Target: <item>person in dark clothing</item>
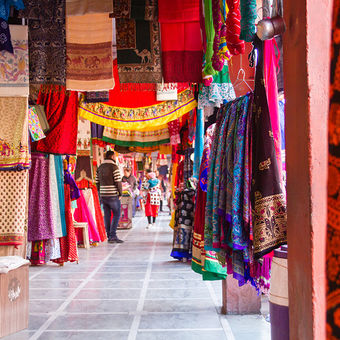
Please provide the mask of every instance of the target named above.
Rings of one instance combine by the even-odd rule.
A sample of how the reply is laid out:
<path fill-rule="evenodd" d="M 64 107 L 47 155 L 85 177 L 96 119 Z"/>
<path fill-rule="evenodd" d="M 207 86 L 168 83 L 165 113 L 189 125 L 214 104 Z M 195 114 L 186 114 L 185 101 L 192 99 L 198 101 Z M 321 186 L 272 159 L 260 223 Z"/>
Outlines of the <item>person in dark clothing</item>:
<path fill-rule="evenodd" d="M 127 167 L 125 167 L 124 170 L 124 175 L 122 179 L 122 182 L 126 182 L 130 184 L 131 190 L 133 195 L 132 210 L 132 217 L 135 217 L 136 209 L 136 204 L 137 196 L 136 192 L 137 186 L 137 181 L 135 176 L 131 174 L 131 168 Z"/>
<path fill-rule="evenodd" d="M 96 183 L 101 203 L 103 204 L 104 214 L 104 221 L 109 243 L 122 243 L 124 242 L 117 237 L 117 229 L 121 212 L 121 205 L 120 198 L 122 194 L 122 185 L 120 171 L 115 162 L 115 156 L 113 151 L 108 151 L 106 153 L 104 162 L 98 168 L 96 176 Z M 113 217 L 111 222 L 111 215 L 113 212 Z"/>

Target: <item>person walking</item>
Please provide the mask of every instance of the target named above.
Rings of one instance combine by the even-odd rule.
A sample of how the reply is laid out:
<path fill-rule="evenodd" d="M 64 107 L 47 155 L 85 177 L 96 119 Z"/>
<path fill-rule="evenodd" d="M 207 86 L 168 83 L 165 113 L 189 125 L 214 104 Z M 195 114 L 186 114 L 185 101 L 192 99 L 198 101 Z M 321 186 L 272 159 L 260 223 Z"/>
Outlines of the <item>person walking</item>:
<path fill-rule="evenodd" d="M 104 210 L 104 221 L 108 239 L 108 243 L 123 243 L 123 240 L 120 240 L 117 235 L 117 229 L 120 218 L 121 210 L 121 205 L 120 198 L 122 194 L 122 185 L 120 171 L 115 161 L 115 155 L 113 151 L 107 151 L 105 155 L 105 160 L 98 168 L 96 176 L 96 183 L 101 202 Z M 110 218 L 113 213 L 113 219 Z"/>
<path fill-rule="evenodd" d="M 160 187 L 159 189 L 160 181 L 156 177 L 155 173 L 151 171 L 146 171 L 146 179 L 143 185 L 143 188 L 146 195 L 145 204 L 145 214 L 148 220 L 148 224 L 147 229 L 155 225 L 158 214 L 160 204 L 161 194 Z"/>
<path fill-rule="evenodd" d="M 126 182 L 129 183 L 133 197 L 132 195 L 132 217 L 135 217 L 137 200 L 138 196 L 137 190 L 138 192 L 137 185 L 137 180 L 135 176 L 131 174 L 131 168 L 127 167 L 125 167 L 124 170 L 124 175 L 122 179 L 122 182 Z"/>

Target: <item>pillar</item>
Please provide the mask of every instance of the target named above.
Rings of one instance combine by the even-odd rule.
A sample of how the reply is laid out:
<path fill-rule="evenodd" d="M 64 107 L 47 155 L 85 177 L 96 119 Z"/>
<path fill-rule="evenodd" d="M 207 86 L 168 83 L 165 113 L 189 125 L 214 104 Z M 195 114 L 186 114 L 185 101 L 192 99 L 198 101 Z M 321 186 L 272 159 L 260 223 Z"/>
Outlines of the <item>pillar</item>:
<path fill-rule="evenodd" d="M 327 214 L 327 118 L 329 102 L 329 79 L 331 14 L 332 0 L 284 0 L 284 13 L 287 30 L 284 36 L 284 73 L 286 104 L 287 201 L 288 221 L 288 258 L 290 333 L 290 340 L 324 340 L 326 323 L 325 254 Z"/>

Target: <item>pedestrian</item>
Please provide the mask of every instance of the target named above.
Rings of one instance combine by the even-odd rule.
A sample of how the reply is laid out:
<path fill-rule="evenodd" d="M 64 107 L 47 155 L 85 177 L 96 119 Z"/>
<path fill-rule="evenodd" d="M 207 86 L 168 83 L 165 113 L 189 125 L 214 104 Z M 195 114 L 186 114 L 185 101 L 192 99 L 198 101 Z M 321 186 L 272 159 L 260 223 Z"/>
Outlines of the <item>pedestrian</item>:
<path fill-rule="evenodd" d="M 115 161 L 115 155 L 113 151 L 107 151 L 105 155 L 105 160 L 98 168 L 96 176 L 96 182 L 100 198 L 104 211 L 104 221 L 108 239 L 108 243 L 123 243 L 123 240 L 120 240 L 117 235 L 117 228 L 119 223 L 121 211 L 121 203 L 120 199 L 122 195 L 122 184 L 120 171 Z M 114 218 L 111 219 L 112 213 Z"/>
<path fill-rule="evenodd" d="M 132 206 L 132 217 L 135 217 L 137 201 L 138 195 L 137 180 L 135 176 L 131 174 L 131 168 L 127 167 L 125 167 L 124 170 L 124 175 L 122 179 L 122 182 L 126 182 L 129 183 L 132 195 L 132 201 L 133 199 Z"/>
<path fill-rule="evenodd" d="M 148 169 L 146 172 L 146 177 L 144 182 L 143 187 L 145 194 L 145 214 L 147 218 L 148 222 L 147 229 L 155 225 L 158 214 L 160 203 L 161 196 L 161 192 L 159 187 L 161 182 L 156 178 L 156 174 Z"/>

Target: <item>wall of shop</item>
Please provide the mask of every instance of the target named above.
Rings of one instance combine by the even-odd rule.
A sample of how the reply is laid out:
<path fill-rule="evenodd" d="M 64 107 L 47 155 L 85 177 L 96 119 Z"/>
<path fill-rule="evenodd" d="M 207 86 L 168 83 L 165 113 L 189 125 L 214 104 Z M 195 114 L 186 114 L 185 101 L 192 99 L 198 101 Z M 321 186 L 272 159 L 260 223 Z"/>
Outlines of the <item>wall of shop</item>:
<path fill-rule="evenodd" d="M 284 0 L 284 13 L 287 26 L 287 31 L 284 36 L 284 66 L 286 109 L 287 194 L 288 223 L 289 265 L 290 339 L 297 340 L 325 339 L 326 311 L 325 245 L 326 241 L 327 207 L 327 157 L 328 153 L 327 134 L 327 118 L 329 102 L 329 74 L 331 18 L 332 1 L 292 0 Z"/>

